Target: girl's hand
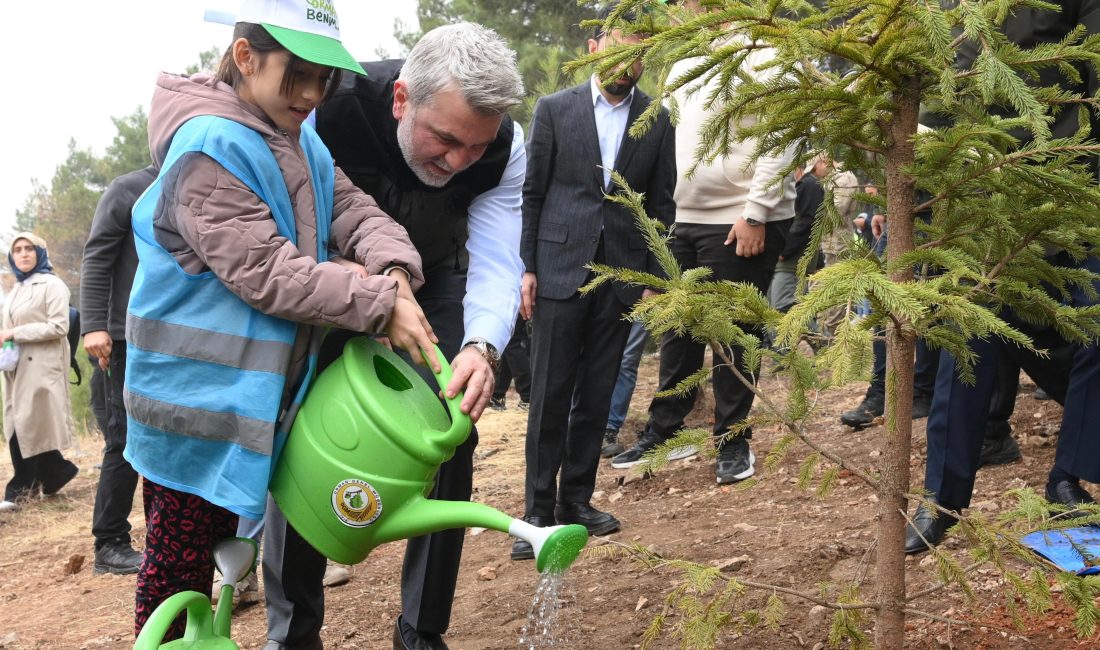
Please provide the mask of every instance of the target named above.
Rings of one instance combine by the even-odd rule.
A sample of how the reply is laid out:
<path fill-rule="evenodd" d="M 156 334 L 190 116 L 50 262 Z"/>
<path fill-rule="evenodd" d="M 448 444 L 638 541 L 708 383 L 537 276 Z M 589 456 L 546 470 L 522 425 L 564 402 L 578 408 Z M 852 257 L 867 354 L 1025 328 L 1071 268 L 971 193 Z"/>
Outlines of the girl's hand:
<path fill-rule="evenodd" d="M 0 331 L 0 344 L 6 343 L 8 341 L 14 339 L 14 333 L 12 329 Z"/>
<path fill-rule="evenodd" d="M 434 373 L 439 373 L 441 369 L 434 347 L 438 340 L 419 305 L 413 300 L 402 297 L 400 290 L 385 332 L 391 343 L 407 351 L 415 363 L 423 365 L 425 352 Z"/>

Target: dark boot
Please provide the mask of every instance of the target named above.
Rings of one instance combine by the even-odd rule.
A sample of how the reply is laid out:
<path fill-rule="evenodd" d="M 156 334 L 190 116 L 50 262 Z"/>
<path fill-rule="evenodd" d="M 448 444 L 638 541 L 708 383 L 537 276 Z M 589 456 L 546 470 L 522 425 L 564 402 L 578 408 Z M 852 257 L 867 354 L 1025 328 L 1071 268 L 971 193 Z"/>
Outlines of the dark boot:
<path fill-rule="evenodd" d="M 841 414 L 840 419 L 843 424 L 856 429 L 861 429 L 871 424 L 875 418 L 882 416 L 884 412 L 884 395 L 877 393 L 869 393 L 859 405 L 853 409 L 845 412 Z"/>

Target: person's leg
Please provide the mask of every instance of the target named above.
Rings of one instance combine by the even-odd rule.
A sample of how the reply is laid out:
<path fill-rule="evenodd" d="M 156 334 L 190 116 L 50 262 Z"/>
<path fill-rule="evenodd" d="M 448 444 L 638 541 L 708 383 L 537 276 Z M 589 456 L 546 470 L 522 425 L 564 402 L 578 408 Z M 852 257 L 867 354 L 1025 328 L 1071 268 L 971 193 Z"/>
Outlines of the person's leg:
<path fill-rule="evenodd" d="M 141 556 L 131 548 L 129 517 L 139 476 L 123 456 L 126 443 L 127 429 L 125 406 L 123 401 L 126 355 L 125 341 L 114 341 L 110 362 L 110 372 L 103 375 L 105 405 L 108 415 L 104 432 L 105 445 L 93 511 L 92 532 L 97 553 L 95 570 L 128 573 L 136 571 Z M 116 552 L 109 557 L 100 551 L 106 547 L 114 547 Z"/>
<path fill-rule="evenodd" d="M 797 284 L 797 276 L 796 272 L 798 260 L 784 260 L 776 263 L 767 293 L 768 300 L 772 307 L 785 314 L 795 303 L 795 295 Z"/>
<path fill-rule="evenodd" d="M 402 614 L 399 623 L 406 634 L 406 642 L 416 641 L 412 633 L 431 637 L 444 634 L 448 628 L 465 534 L 465 529 L 453 529 L 411 539 L 407 543 L 402 574 Z M 458 353 L 463 342 L 464 330 L 462 299 L 465 294 L 466 273 L 449 269 L 426 272 L 426 281 L 417 296 L 425 315 L 439 339 L 439 346 L 446 358 L 453 359 Z M 473 455 L 478 440 L 475 427 L 465 442 L 456 449 L 454 455 L 439 468 L 431 498 L 452 501 L 469 501 L 472 493 L 473 475 Z M 430 386 L 437 387 L 437 383 L 427 366 L 417 365 L 415 369 Z"/>
<path fill-rule="evenodd" d="M 267 638 L 270 642 L 291 647 L 318 644 L 324 620 L 324 595 L 322 582 L 326 566 L 326 559 L 303 539 L 289 523 L 274 501 L 269 497 L 263 522 L 265 544 L 262 561 L 267 620 Z"/>
<path fill-rule="evenodd" d="M 755 458 L 749 444 L 753 433 L 750 427 L 734 438 L 725 437 L 731 428 L 741 423 L 747 418 L 755 397 L 752 387 L 746 385 L 722 359 L 715 358 L 713 380 L 715 400 L 715 420 L 713 430 L 719 453 L 715 476 L 720 484 L 743 480 L 753 475 Z M 765 251 L 759 255 L 748 258 L 730 254 L 720 229 L 704 232 L 697 247 L 700 252 L 700 264 L 712 267 L 719 279 L 735 282 L 747 282 L 763 293 L 764 288 L 774 284 L 773 272 L 778 272 L 778 258 L 785 244 L 785 235 L 790 223 L 770 223 L 765 226 Z M 731 349 L 734 368 L 754 384 L 760 369 L 756 367 L 746 374 L 743 348 L 735 346 Z M 745 329 L 763 338 L 763 330 L 751 324 L 741 324 Z M 792 303 L 794 287 L 792 283 Z"/>
<path fill-rule="evenodd" d="M 1100 482 L 1100 438 L 1096 424 L 1100 419 L 1100 347 L 1093 343 L 1078 348 L 1074 355 L 1064 405 L 1062 424 L 1054 465 L 1047 488 L 1047 499 L 1051 500 L 1052 490 L 1056 490 L 1058 481 L 1073 479 L 1082 479 L 1092 482 Z M 1095 305 L 1098 300 L 1080 287 L 1074 286 L 1071 296 L 1073 307 L 1083 307 Z M 1100 273 L 1100 257 L 1091 254 L 1079 265 L 1093 273 Z M 1091 501 L 1092 497 L 1080 487 L 1075 501 Z M 1094 282 L 1093 291 L 1100 289 L 1100 282 Z M 1066 498 L 1059 498 L 1061 502 L 1066 503 Z"/>
<path fill-rule="evenodd" d="M 177 593 L 191 590 L 210 594 L 214 574 L 213 547 L 219 540 L 232 536 L 237 526 L 237 516 L 199 497 L 162 486 L 145 479 L 143 483 L 143 496 L 146 518 L 146 548 L 141 569 L 138 574 L 135 598 L 135 635 L 139 633 L 149 617 L 164 600 Z M 182 637 L 185 618 L 181 615 L 171 627 L 164 642 Z"/>
<path fill-rule="evenodd" d="M 577 295 L 564 300 L 556 300 L 540 297 L 534 316 L 534 326 L 531 339 L 532 393 L 526 440 L 525 516 L 551 518 L 557 498 L 557 476 L 561 466 L 578 374 L 588 304 Z"/>
<path fill-rule="evenodd" d="M 14 474 L 7 484 L 5 490 L 4 501 L 16 502 L 21 499 L 34 496 L 37 486 L 34 481 L 34 466 L 23 457 L 19 446 L 17 433 L 13 433 L 9 438 L 8 443 Z"/>
<path fill-rule="evenodd" d="M 52 496 L 56 494 L 78 474 L 78 467 L 70 461 L 64 458 L 61 452 L 55 449 L 38 454 L 25 460 L 31 469 L 34 484 L 41 486 L 43 495 Z"/>
<path fill-rule="evenodd" d="M 646 343 L 649 337 L 643 323 L 636 321 L 631 324 L 615 384 L 613 391 L 606 429 L 616 431 L 620 429 L 625 421 L 637 379 L 640 362 Z"/>
<path fill-rule="evenodd" d="M 706 347 L 688 337 L 679 337 L 667 332 L 662 337 L 660 343 L 660 358 L 658 378 L 658 392 L 670 390 L 687 377 L 696 372 L 702 367 Z M 682 428 L 684 420 L 694 406 L 698 391 L 694 390 L 687 394 L 653 398 L 648 408 L 649 416 L 646 428 L 632 451 L 652 447 L 654 443 L 669 439 Z M 675 227 L 669 248 L 683 270 L 700 267 L 698 252 L 701 237 L 706 234 L 699 224 L 678 223 Z"/>
<path fill-rule="evenodd" d="M 1009 421 L 1014 411 L 1018 390 L 1020 368 L 1008 354 L 1003 353 L 999 365 L 979 459 L 979 467 L 1013 462 L 1021 457 L 1019 448 L 1011 434 L 1012 429 Z"/>
<path fill-rule="evenodd" d="M 971 386 L 959 379 L 954 358 L 946 352 L 942 352 L 927 430 L 927 458 L 924 488 L 935 496 L 940 504 L 950 509 L 961 510 L 969 505 L 979 461 L 981 447 L 1003 346 L 999 339 L 983 340 L 974 339 L 968 342 L 976 357 L 974 368 L 975 381 Z"/>
<path fill-rule="evenodd" d="M 561 464 L 561 477 L 557 500 L 558 504 L 574 504 L 589 505 L 594 488 L 600 455 L 600 450 L 616 378 L 631 325 L 622 318 L 628 307 L 619 300 L 610 284 L 605 284 L 583 298 L 588 304 L 588 314 L 584 328 L 582 348 Z"/>
<path fill-rule="evenodd" d="M 531 394 L 531 384 L 532 380 L 531 373 L 529 323 L 520 317 L 515 326 L 519 344 L 513 352 L 510 364 L 513 374 L 513 379 L 522 404 L 529 405 Z"/>

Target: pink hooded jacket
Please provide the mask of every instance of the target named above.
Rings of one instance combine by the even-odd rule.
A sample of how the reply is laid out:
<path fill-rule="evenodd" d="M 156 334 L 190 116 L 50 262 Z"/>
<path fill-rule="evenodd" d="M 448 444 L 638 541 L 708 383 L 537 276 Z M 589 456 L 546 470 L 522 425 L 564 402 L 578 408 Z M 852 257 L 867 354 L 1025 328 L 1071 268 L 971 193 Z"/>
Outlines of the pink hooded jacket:
<path fill-rule="evenodd" d="M 366 278 L 336 263 L 317 263 L 314 197 L 305 157 L 296 139 L 274 125 L 260 109 L 241 100 L 231 87 L 204 73 L 190 77 L 161 74 L 152 101 L 148 127 L 150 148 L 155 165 L 160 168 L 176 131 L 186 121 L 199 115 L 217 115 L 243 124 L 262 134 L 283 172 L 295 214 L 297 246 L 278 234 L 276 224 L 267 205 L 249 188 L 212 159 L 198 152 L 181 159 L 163 183 L 163 192 L 153 220 L 158 239 L 184 269 L 194 274 L 209 268 L 235 294 L 260 312 L 300 323 L 334 327 L 363 332 L 381 332 L 388 324 L 396 298 L 397 281 L 380 273 L 395 265 L 408 271 L 414 291 L 423 283 L 420 257 L 404 229 L 380 209 L 374 200 L 353 185 L 338 167 L 335 171 L 334 205 L 330 241 L 331 253 L 361 263 L 369 274 Z M 293 356 L 291 378 L 305 355 L 305 337 L 300 331 Z"/>

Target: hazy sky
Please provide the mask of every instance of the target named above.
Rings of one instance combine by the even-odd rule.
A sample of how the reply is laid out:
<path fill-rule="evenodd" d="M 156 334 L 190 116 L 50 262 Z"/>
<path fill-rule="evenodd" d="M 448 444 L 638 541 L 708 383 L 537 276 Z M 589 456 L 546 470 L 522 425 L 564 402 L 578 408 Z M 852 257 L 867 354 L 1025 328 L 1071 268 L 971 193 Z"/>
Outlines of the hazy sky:
<path fill-rule="evenodd" d="M 236 13 L 237 0 L 109 0 L 100 3 L 83 0 L 40 0 L 30 4 L 14 6 L 0 29 L 0 59 L 8 63 L 5 97 L 0 103 L 0 117 L 5 128 L 0 163 L 0 236 L 11 231 L 15 214 L 31 191 L 33 177 L 47 185 L 57 166 L 65 160 L 69 139 L 102 155 L 116 131 L 110 118 L 128 115 L 140 105 L 147 107 L 158 70 L 180 72 L 198 60 L 198 54 L 213 47 L 227 48 L 232 27 L 202 21 L 206 8 Z M 352 54 L 361 60 L 374 59 L 380 46 L 394 57 L 402 52 L 393 37 L 395 17 L 415 27 L 416 0 L 337 0 L 342 39 Z"/>

